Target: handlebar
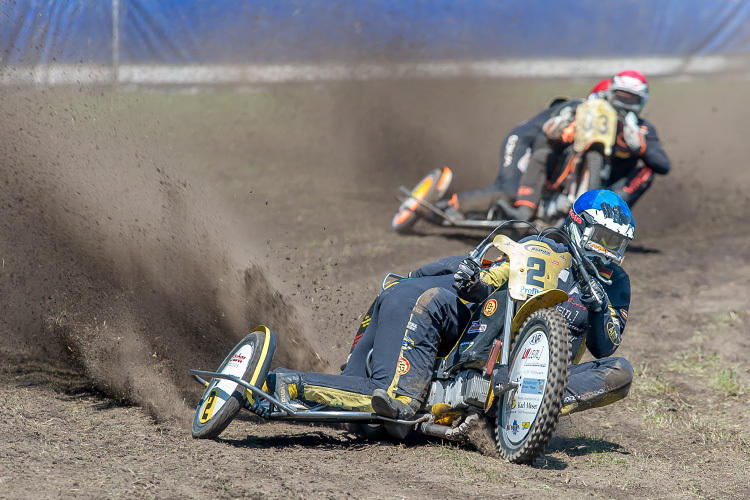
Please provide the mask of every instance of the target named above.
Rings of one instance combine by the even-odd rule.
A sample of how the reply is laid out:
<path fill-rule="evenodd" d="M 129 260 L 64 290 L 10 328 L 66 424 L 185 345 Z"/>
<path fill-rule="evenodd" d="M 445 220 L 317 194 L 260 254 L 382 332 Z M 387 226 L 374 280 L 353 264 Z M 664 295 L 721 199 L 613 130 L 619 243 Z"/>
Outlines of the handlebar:
<path fill-rule="evenodd" d="M 492 245 L 491 243 L 487 243 L 497 230 L 511 223 L 523 223 L 529 226 L 539 235 L 539 230 L 529 221 L 517 219 L 512 219 L 504 222 L 495 227 L 486 238 L 476 246 L 473 250 L 469 252 L 468 257 L 481 265 L 480 258 Z"/>
<path fill-rule="evenodd" d="M 605 298 L 600 296 L 590 285 L 592 279 L 592 275 L 596 279 L 608 285 L 612 284 L 611 280 L 602 277 L 593 262 L 585 255 L 577 244 L 575 244 L 567 233 L 558 228 L 547 228 L 539 235 L 541 237 L 548 233 L 554 233 L 562 237 L 565 241 L 573 258 L 573 263 L 582 280 L 582 286 L 590 289 L 586 291 L 592 293 L 597 301 L 601 302 Z"/>
<path fill-rule="evenodd" d="M 576 272 L 578 273 L 582 281 L 582 286 L 588 287 L 592 279 L 596 279 L 605 284 L 612 285 L 612 281 L 602 277 L 594 264 L 590 259 L 575 242 L 573 242 L 569 234 L 557 227 L 550 227 L 546 228 L 540 232 L 533 224 L 527 221 L 519 220 L 508 220 L 499 225 L 466 256 L 481 266 L 481 258 L 493 244 L 488 242 L 495 232 L 504 226 L 511 223 L 521 222 L 530 226 L 537 234 L 541 238 L 553 234 L 563 239 L 567 246 L 572 257 L 572 262 Z M 595 290 L 591 290 L 597 300 L 601 301 L 604 297 L 599 297 Z"/>

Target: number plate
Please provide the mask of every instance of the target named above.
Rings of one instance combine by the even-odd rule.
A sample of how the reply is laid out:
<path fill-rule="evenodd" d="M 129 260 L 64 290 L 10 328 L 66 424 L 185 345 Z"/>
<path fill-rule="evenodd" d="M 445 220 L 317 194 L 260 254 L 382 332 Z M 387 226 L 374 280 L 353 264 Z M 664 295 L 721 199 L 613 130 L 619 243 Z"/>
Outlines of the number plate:
<path fill-rule="evenodd" d="M 533 240 L 518 244 L 505 235 L 499 235 L 493 241 L 494 245 L 509 257 L 510 263 L 510 270 L 508 287 L 511 297 L 518 300 L 526 300 L 529 296 L 533 296 L 545 290 L 557 289 L 559 273 L 571 265 L 571 256 L 568 252 L 558 253 L 553 250 L 543 241 Z"/>

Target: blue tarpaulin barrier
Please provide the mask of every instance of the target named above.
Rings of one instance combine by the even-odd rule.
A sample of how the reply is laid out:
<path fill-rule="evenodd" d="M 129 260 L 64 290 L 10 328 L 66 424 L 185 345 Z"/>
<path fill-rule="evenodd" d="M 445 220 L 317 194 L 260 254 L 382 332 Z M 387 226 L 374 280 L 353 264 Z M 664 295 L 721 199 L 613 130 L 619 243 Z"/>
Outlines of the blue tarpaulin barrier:
<path fill-rule="evenodd" d="M 561 2 L 541 0 L 271 0 L 0 0 L 0 65 L 32 65 L 62 63 L 109 64 L 217 64 L 355 62 L 386 62 L 453 60 L 552 58 L 583 58 L 736 55 L 750 55 L 750 2 L 743 0 L 621 0 L 615 3 L 592 0 Z"/>

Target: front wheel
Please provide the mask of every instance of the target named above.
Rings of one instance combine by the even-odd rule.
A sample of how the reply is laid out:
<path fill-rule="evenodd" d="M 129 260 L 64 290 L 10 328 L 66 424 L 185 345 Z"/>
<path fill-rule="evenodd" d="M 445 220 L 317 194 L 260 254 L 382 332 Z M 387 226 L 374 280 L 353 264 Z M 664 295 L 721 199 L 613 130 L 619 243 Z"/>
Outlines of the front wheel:
<path fill-rule="evenodd" d="M 452 171 L 447 167 L 432 169 L 411 191 L 410 194 L 401 204 L 398 211 L 392 220 L 391 228 L 397 232 L 404 234 L 409 232 L 419 219 L 424 209 L 420 209 L 421 202 L 426 202 L 433 204 L 439 200 L 445 193 L 452 179 Z"/>
<path fill-rule="evenodd" d="M 602 185 L 602 179 L 605 166 L 604 161 L 604 155 L 599 151 L 592 149 L 584 152 L 578 172 L 577 182 L 574 196 L 575 200 L 587 191 L 601 189 Z"/>
<path fill-rule="evenodd" d="M 230 380 L 224 379 L 211 379 L 197 407 L 192 424 L 192 434 L 194 438 L 211 439 L 217 437 L 234 419 L 251 395 L 246 388 Z M 236 345 L 223 362 L 217 372 L 234 376 L 256 387 L 262 386 L 268 373 L 276 344 L 274 335 L 267 327 L 259 326 Z"/>
<path fill-rule="evenodd" d="M 544 450 L 554 430 L 562 404 L 567 377 L 570 352 L 567 323 L 561 313 L 551 308 L 535 311 L 525 322 L 518 334 L 509 361 L 510 382 L 518 387 L 504 394 L 498 402 L 497 421 L 497 446 L 501 456 L 511 463 L 532 463 Z"/>

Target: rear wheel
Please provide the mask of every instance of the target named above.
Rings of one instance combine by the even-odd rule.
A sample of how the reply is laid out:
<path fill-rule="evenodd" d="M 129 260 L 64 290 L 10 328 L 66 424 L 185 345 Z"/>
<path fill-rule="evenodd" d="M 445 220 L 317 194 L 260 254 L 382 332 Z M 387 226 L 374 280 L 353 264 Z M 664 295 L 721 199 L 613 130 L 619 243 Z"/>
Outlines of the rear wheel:
<path fill-rule="evenodd" d="M 408 233 L 420 218 L 425 209 L 420 206 L 420 202 L 427 202 L 433 204 L 441 198 L 445 193 L 452 179 L 452 171 L 447 167 L 433 169 L 413 188 L 410 194 L 401 204 L 398 211 L 392 220 L 391 228 L 397 232 L 402 233 Z"/>
<path fill-rule="evenodd" d="M 519 385 L 514 389 L 504 394 L 498 402 L 497 422 L 497 446 L 501 456 L 509 462 L 518 463 L 531 463 L 543 452 L 555 428 L 563 401 L 569 361 L 568 324 L 558 311 L 548 308 L 534 312 L 526 321 L 517 336 L 509 361 L 510 382 Z"/>
<path fill-rule="evenodd" d="M 245 387 L 226 379 L 211 379 L 196 410 L 192 425 L 192 434 L 194 438 L 212 439 L 218 436 L 234 419 L 251 395 Z M 259 327 L 237 344 L 223 362 L 217 372 L 234 376 L 256 387 L 262 386 L 268 373 L 275 348 L 275 335 L 265 327 Z"/>

